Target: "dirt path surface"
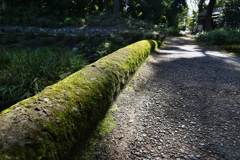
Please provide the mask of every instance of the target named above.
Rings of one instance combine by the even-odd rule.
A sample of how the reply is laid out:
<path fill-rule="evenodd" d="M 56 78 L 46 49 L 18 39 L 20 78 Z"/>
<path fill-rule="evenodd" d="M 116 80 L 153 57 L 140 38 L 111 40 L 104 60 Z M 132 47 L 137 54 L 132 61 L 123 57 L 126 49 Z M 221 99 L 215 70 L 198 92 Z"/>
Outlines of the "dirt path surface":
<path fill-rule="evenodd" d="M 176 160 L 187 159 L 193 160 L 198 159 L 220 160 L 222 159 L 235 160 L 240 159 L 240 58 L 227 54 L 223 54 L 216 51 L 209 51 L 202 47 L 195 44 L 189 37 L 167 39 L 167 45 L 151 56 L 136 74 L 132 80 L 119 96 L 114 104 L 118 111 L 113 113 L 114 118 L 117 123 L 117 128 L 113 130 L 110 134 L 106 136 L 102 144 L 97 145 L 94 159 L 127 160 L 127 159 L 140 160 L 151 160 L 172 159 Z"/>

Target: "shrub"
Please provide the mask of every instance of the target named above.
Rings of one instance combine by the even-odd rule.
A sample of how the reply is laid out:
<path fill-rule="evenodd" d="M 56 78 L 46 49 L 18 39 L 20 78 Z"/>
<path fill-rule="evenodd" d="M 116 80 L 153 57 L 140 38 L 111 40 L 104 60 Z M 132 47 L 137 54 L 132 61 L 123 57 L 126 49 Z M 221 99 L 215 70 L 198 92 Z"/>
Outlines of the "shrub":
<path fill-rule="evenodd" d="M 120 48 L 120 47 L 114 44 L 110 43 L 107 49 L 108 53 L 112 53 Z"/>
<path fill-rule="evenodd" d="M 95 33 L 95 37 L 102 37 L 101 33 Z"/>
<path fill-rule="evenodd" d="M 240 31 L 235 29 L 236 30 L 229 30 L 228 33 L 228 43 L 226 43 L 232 45 L 236 44 L 240 44 Z"/>
<path fill-rule="evenodd" d="M 206 42 L 210 44 L 220 45 L 227 44 L 227 41 L 226 41 L 228 37 L 227 31 L 226 33 L 225 31 L 220 29 L 221 30 L 214 30 L 210 32 L 209 33 L 209 38 L 208 36 L 209 40 Z"/>
<path fill-rule="evenodd" d="M 84 33 L 78 33 L 76 36 L 76 41 L 79 42 L 83 41 L 87 39 L 87 35 Z"/>
<path fill-rule="evenodd" d="M 87 46 L 86 42 L 83 41 L 79 43 L 75 46 L 80 50 L 82 50 L 87 47 Z"/>
<path fill-rule="evenodd" d="M 145 33 L 145 37 L 144 35 L 145 39 L 155 39 L 155 40 L 159 39 L 159 36 L 161 36 L 157 33 L 147 32 L 149 33 Z"/>
<path fill-rule="evenodd" d="M 126 30 L 121 32 L 120 31 L 120 36 L 124 37 L 122 38 L 130 39 L 132 36 L 130 31 Z"/>
<path fill-rule="evenodd" d="M 169 36 L 181 36 L 179 28 L 173 27 L 169 27 L 171 28 L 168 28 L 166 32 L 168 33 L 165 33 Z"/>
<path fill-rule="evenodd" d="M 200 32 L 196 34 L 196 41 L 201 42 L 207 42 L 208 36 L 208 32 L 203 32 L 205 31 L 201 32 Z"/>
<path fill-rule="evenodd" d="M 53 37 L 41 37 L 40 40 L 41 43 L 46 45 L 50 45 L 55 43 L 55 38 Z"/>
<path fill-rule="evenodd" d="M 108 40 L 112 40 L 115 36 L 114 34 L 108 34 L 107 37 Z"/>
<path fill-rule="evenodd" d="M 41 32 L 38 32 L 38 36 L 41 38 L 49 36 L 48 35 L 48 33 L 43 31 L 39 31 Z"/>
<path fill-rule="evenodd" d="M 105 42 L 105 38 L 103 37 L 92 37 L 88 38 L 88 40 L 86 42 L 86 43 L 91 45 L 91 46 L 95 47 L 99 45 L 100 45 L 100 44 Z"/>
<path fill-rule="evenodd" d="M 15 30 L 11 29 L 7 29 L 9 30 L 6 30 L 6 34 L 15 34 Z"/>
<path fill-rule="evenodd" d="M 95 58 L 98 59 L 108 54 L 107 48 L 108 48 L 109 43 L 102 43 L 96 47 Z"/>
<path fill-rule="evenodd" d="M 57 33 L 56 38 L 56 40 L 60 40 L 58 41 L 64 40 L 66 34 L 63 32 L 59 32 L 61 33 Z"/>
<path fill-rule="evenodd" d="M 119 37 L 114 37 L 110 40 L 115 44 L 118 45 L 122 45 L 124 41 L 123 37 L 117 36 Z"/>
<path fill-rule="evenodd" d="M 13 49 L 9 50 L 5 50 L 5 54 L 7 53 L 9 57 L 7 62 L 6 68 L 2 68 L 0 71 L 0 99 L 3 101 L 15 99 L 21 100 L 29 97 L 39 92 L 47 86 L 52 84 L 64 78 L 70 74 L 80 69 L 86 65 L 86 60 L 84 60 L 82 56 L 76 54 L 70 51 L 65 48 L 55 47 L 50 47 L 46 48 L 34 50 L 29 49 L 25 50 L 15 50 Z"/>
<path fill-rule="evenodd" d="M 85 23 L 85 19 L 81 18 L 78 19 L 78 24 L 79 22 L 82 27 Z"/>
<path fill-rule="evenodd" d="M 67 17 L 66 19 L 65 17 L 64 24 L 67 25 L 72 25 L 74 22 L 73 18 Z"/>
<path fill-rule="evenodd" d="M 135 42 L 143 39 L 144 37 L 144 33 L 140 31 L 141 32 L 137 31 L 133 31 L 131 32 L 132 38 L 132 42 Z"/>
<path fill-rule="evenodd" d="M 156 37 L 151 33 L 146 33 L 144 37 L 146 38 L 144 39 L 154 39 Z"/>
<path fill-rule="evenodd" d="M 49 27 L 53 26 L 52 20 L 44 18 L 40 18 L 36 20 L 36 24 L 41 27 Z"/>
<path fill-rule="evenodd" d="M 150 24 L 145 21 L 139 20 L 141 21 L 137 21 L 135 25 L 139 28 L 147 28 L 149 25 Z"/>
<path fill-rule="evenodd" d="M 33 32 L 34 31 L 29 30 L 25 30 L 27 31 L 24 31 L 24 38 L 27 39 L 33 39 L 35 36 Z"/>
<path fill-rule="evenodd" d="M 7 45 L 17 43 L 18 42 L 18 38 L 15 34 L 14 30 L 9 30 L 5 32 L 7 33 L 3 36 L 2 40 L 3 44 Z"/>
<path fill-rule="evenodd" d="M 97 46 L 96 50 L 97 52 L 95 53 L 95 57 L 98 59 L 111 53 L 115 51 L 120 48 L 120 47 L 112 43 L 108 43 L 104 42 L 106 43 L 101 43 L 101 44 Z"/>
<path fill-rule="evenodd" d="M 240 32 L 237 30 L 230 30 L 222 29 L 219 29 L 208 32 L 199 32 L 196 36 L 196 40 L 200 42 L 205 42 L 209 44 L 220 45 L 225 45 L 230 44 L 228 45 L 240 44 Z"/>
<path fill-rule="evenodd" d="M 64 43 L 70 45 L 73 43 L 74 43 L 75 40 L 73 36 L 71 35 L 65 35 L 64 39 Z"/>

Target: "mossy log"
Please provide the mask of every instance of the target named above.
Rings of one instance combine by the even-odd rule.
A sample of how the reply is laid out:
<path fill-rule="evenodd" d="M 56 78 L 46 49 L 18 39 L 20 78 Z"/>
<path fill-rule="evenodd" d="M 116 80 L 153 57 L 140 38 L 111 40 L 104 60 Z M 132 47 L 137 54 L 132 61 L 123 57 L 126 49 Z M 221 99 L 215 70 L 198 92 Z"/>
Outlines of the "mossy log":
<path fill-rule="evenodd" d="M 28 99 L 21 101 L 0 113 L 0 160 L 11 159 L 31 160 L 42 159 L 52 160 L 59 159 L 66 159 L 75 144 L 80 145 L 93 130 L 99 121 L 103 119 L 109 107 L 123 86 L 127 83 L 131 76 L 148 56 L 159 46 L 159 42 L 151 40 L 143 40 L 121 49 L 89 65 L 59 82 L 51 86 L 46 87 L 42 92 Z"/>

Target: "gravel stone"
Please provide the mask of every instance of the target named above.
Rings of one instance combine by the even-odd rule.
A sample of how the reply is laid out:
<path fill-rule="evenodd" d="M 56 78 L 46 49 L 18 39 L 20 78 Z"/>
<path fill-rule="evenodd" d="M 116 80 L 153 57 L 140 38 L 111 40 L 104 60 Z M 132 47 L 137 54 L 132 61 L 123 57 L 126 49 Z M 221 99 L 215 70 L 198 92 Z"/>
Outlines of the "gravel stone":
<path fill-rule="evenodd" d="M 133 78 L 116 100 L 114 104 L 120 110 L 116 112 L 111 113 L 117 123 L 117 128 L 107 135 L 102 143 L 96 145 L 96 153 L 93 159 L 105 159 L 120 160 L 131 159 L 135 160 L 152 159 L 171 159 L 175 160 L 186 159 L 200 159 L 205 160 L 220 159 L 235 160 L 240 159 L 240 61 L 239 57 L 217 51 L 210 50 L 193 42 L 189 37 L 181 37 L 179 38 L 167 38 L 166 44 L 148 59 L 137 72 Z M 111 137 L 118 137 L 115 135 L 122 135 L 118 138 L 118 143 L 113 142 Z"/>

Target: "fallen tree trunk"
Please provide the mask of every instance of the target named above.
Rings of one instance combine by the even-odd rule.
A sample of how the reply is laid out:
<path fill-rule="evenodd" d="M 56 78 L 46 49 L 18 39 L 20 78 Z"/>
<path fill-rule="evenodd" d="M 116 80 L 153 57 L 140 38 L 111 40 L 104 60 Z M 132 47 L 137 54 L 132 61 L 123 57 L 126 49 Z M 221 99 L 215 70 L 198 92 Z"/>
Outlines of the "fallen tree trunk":
<path fill-rule="evenodd" d="M 71 150 L 76 143 L 80 145 L 92 131 L 100 120 L 104 118 L 106 112 L 116 96 L 120 91 L 123 86 L 127 83 L 131 76 L 148 56 L 158 47 L 159 43 L 152 40 L 145 40 L 133 44 L 119 50 L 89 65 L 59 82 L 46 88 L 38 94 L 28 99 L 22 101 L 1 112 L 0 117 L 0 160 L 4 159 L 20 159 L 24 160 L 31 159 L 47 159 L 51 160 L 60 159 L 67 159 Z"/>

